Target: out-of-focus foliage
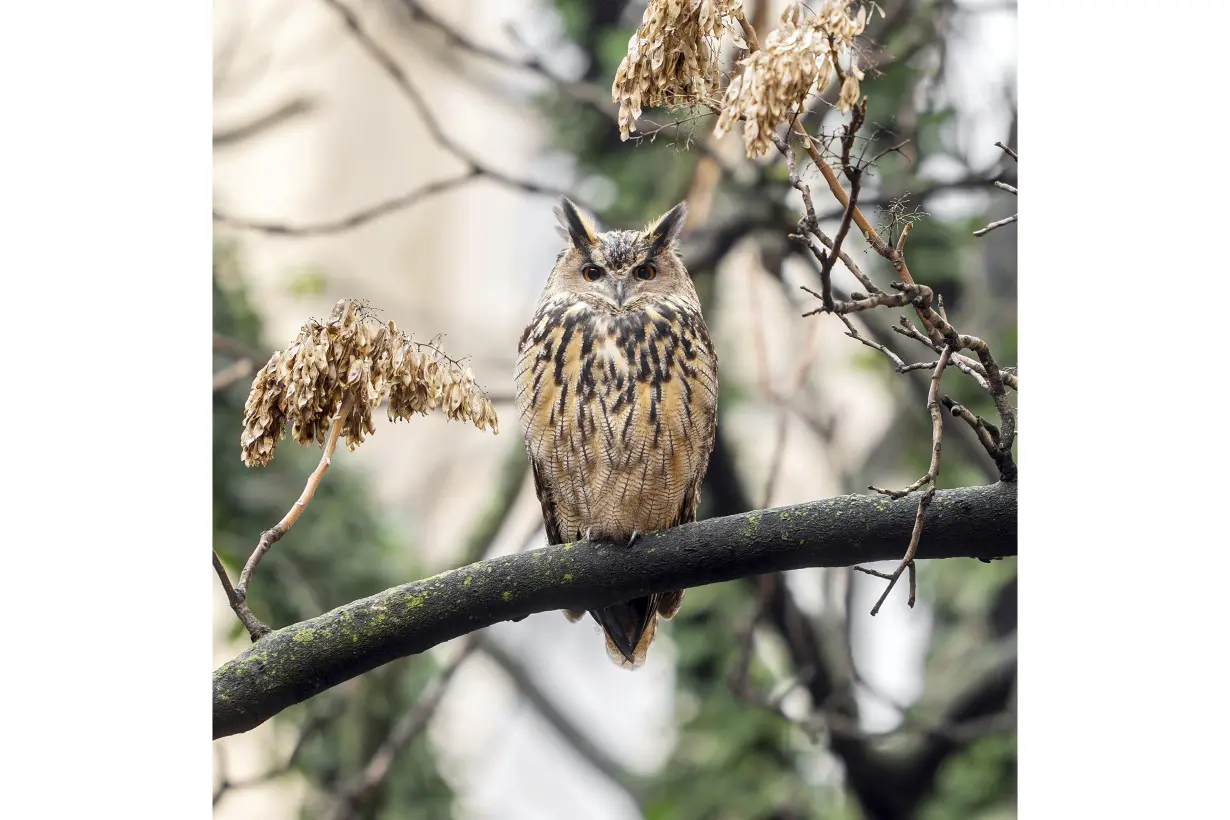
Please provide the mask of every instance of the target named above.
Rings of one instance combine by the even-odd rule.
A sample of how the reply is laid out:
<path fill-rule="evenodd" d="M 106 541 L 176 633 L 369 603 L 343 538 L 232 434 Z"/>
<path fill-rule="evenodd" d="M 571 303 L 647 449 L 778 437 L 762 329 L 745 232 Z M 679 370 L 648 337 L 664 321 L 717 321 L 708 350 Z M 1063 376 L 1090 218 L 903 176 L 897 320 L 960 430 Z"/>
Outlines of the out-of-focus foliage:
<path fill-rule="evenodd" d="M 248 601 L 256 616 L 275 628 L 306 619 L 422 574 L 413 562 L 411 545 L 399 542 L 384 528 L 359 476 L 347 470 L 343 451 L 333 465 L 299 524 L 267 554 L 253 578 Z M 323 817 L 333 803 L 330 795 L 351 782 L 388 735 L 394 723 L 411 708 L 436 670 L 429 656 L 421 655 L 395 662 L 284 711 L 273 719 L 277 730 L 296 736 L 309 729 L 291 769 L 311 786 L 310 797 L 300 810 L 303 818 Z M 262 531 L 277 523 L 297 497 L 320 456 L 320 448 L 305 448 L 287 440 L 267 467 L 247 468 L 241 463 L 239 439 L 249 381 L 243 379 L 213 394 L 213 500 L 214 546 L 235 579 Z M 451 817 L 452 793 L 437 771 L 432 748 L 421 734 L 394 761 L 389 774 L 363 807 L 360 817 Z M 219 244 L 215 249 L 213 285 L 215 335 L 229 341 L 215 347 L 215 371 L 248 351 L 262 364 L 273 348 L 262 339 L 257 311 L 247 299 L 241 266 L 233 248 Z M 232 635 L 244 634 L 236 619 Z"/>

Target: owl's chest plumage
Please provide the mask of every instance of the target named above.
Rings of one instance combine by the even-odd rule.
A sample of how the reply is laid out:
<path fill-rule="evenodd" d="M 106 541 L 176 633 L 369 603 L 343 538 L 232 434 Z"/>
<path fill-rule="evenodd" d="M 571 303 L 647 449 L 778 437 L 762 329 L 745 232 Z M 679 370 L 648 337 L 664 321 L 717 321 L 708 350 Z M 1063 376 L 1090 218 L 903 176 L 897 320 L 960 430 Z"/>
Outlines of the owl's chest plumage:
<path fill-rule="evenodd" d="M 537 473 L 544 509 L 552 514 L 560 539 L 572 540 L 592 529 L 594 537 L 616 538 L 675 525 L 686 507 L 691 517 L 714 440 L 717 390 L 716 359 L 701 313 L 685 301 L 666 298 L 641 311 L 613 315 L 595 312 L 585 303 L 560 299 L 543 303 L 521 339 L 517 372 L 518 407 L 530 457 Z"/>

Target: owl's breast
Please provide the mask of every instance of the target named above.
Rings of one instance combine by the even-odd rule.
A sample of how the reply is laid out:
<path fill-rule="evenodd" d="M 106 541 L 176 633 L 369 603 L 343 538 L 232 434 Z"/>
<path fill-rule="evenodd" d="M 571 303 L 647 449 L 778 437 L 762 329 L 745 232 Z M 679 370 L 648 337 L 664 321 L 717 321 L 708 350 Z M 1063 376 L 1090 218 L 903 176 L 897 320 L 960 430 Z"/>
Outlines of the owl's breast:
<path fill-rule="evenodd" d="M 530 455 L 550 489 L 562 523 L 583 532 L 588 526 L 612 536 L 670 526 L 703 475 L 713 443 L 716 412 L 716 361 L 700 311 L 666 301 L 642 311 L 613 315 L 595 313 L 586 304 L 544 305 L 522 339 L 517 377 L 518 405 Z"/>

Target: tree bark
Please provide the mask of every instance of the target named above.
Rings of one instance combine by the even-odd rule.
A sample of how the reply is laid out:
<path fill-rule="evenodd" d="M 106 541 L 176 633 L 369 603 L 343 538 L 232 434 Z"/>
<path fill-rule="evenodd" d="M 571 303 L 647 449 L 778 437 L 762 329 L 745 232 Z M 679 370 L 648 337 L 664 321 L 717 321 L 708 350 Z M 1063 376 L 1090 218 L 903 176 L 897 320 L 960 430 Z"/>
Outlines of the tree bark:
<path fill-rule="evenodd" d="M 498 622 L 556 609 L 590 610 L 658 591 L 693 587 L 772 572 L 809 567 L 831 567 L 900 559 L 907 545 L 918 504 L 913 496 L 893 501 L 881 496 L 845 496 L 719 518 L 640 536 L 633 547 L 577 542 L 483 561 L 384 591 L 271 633 L 214 672 L 213 726 L 215 739 L 249 730 L 286 708 L 371 669 Z M 939 491 L 927 511 L 918 559 L 963 557 L 989 559 L 1017 554 L 1017 503 L 1015 482 Z"/>

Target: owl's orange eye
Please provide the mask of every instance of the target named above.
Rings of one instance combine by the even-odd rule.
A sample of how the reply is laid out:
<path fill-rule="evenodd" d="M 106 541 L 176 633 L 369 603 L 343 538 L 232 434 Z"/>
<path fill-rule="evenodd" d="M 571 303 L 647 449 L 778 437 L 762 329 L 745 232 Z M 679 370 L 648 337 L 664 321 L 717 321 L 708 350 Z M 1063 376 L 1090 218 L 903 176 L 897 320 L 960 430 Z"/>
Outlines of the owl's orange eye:
<path fill-rule="evenodd" d="M 634 270 L 634 274 L 637 279 L 644 281 L 649 281 L 655 278 L 657 274 L 657 268 L 654 263 L 650 262 L 639 266 Z"/>
<path fill-rule="evenodd" d="M 582 274 L 585 280 L 592 282 L 601 279 L 606 273 L 600 268 L 592 264 L 588 264 L 582 267 Z"/>

